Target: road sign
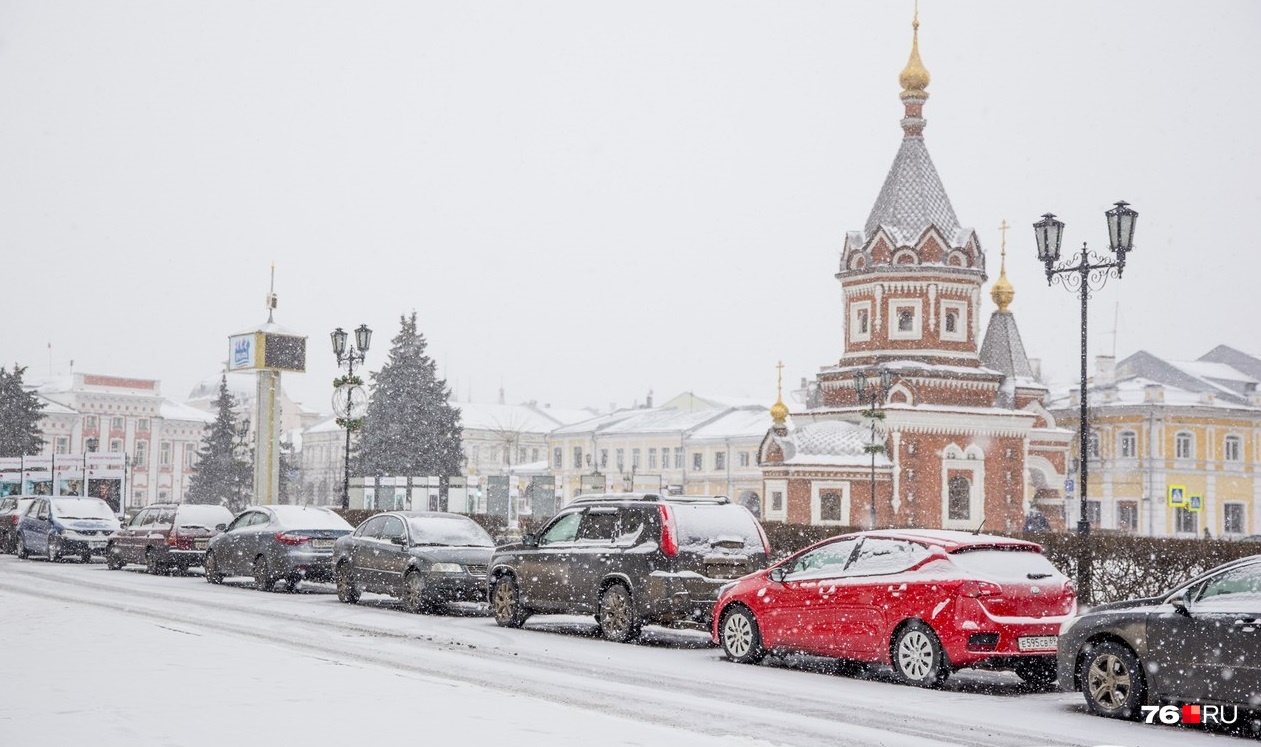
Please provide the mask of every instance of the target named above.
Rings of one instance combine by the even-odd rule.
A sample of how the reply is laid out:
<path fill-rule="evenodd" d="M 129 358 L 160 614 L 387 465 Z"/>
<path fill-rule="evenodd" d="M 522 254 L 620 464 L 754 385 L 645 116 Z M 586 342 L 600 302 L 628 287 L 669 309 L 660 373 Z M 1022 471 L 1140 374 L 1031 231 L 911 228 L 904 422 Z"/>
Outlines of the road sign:
<path fill-rule="evenodd" d="M 1064 487 L 1066 494 L 1072 494 L 1074 491 L 1074 480 L 1070 478 L 1065 480 Z"/>

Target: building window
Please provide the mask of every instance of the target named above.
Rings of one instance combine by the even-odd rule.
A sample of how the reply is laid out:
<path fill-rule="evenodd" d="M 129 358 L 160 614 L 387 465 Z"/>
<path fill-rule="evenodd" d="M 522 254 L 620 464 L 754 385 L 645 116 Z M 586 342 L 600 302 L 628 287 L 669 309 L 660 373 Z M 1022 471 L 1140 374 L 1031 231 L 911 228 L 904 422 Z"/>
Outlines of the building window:
<path fill-rule="evenodd" d="M 1241 535 L 1245 533 L 1245 506 L 1241 503 L 1226 503 L 1223 507 L 1224 513 L 1222 527 L 1223 534 L 1230 535 Z"/>
<path fill-rule="evenodd" d="M 771 496 L 771 506 L 773 511 L 779 512 L 783 510 L 783 491 L 772 491 Z"/>
<path fill-rule="evenodd" d="M 825 490 L 820 493 L 819 500 L 819 516 L 821 521 L 826 522 L 833 522 L 840 523 L 843 519 L 843 497 L 841 491 L 829 490 Z"/>
<path fill-rule="evenodd" d="M 1223 456 L 1225 461 L 1234 462 L 1242 461 L 1242 439 L 1237 436 L 1227 436 L 1224 441 L 1224 452 Z"/>
<path fill-rule="evenodd" d="M 563 449 L 560 447 L 555 447 L 553 453 L 553 468 L 558 470 L 563 468 Z"/>
<path fill-rule="evenodd" d="M 531 462 L 539 462 L 540 453 L 538 447 L 531 447 Z"/>
<path fill-rule="evenodd" d="M 600 460 L 599 464 L 601 469 L 605 469 L 608 467 L 609 455 L 609 450 L 606 448 L 600 450 Z"/>
<path fill-rule="evenodd" d="M 852 341 L 859 342 L 871 340 L 871 305 L 869 301 L 854 303 L 850 305 L 849 335 Z"/>
<path fill-rule="evenodd" d="M 692 457 L 692 470 L 698 472 L 703 470 L 703 452 L 693 452 Z"/>
<path fill-rule="evenodd" d="M 638 470 L 641 465 L 641 449 L 637 448 L 632 448 L 632 470 Z"/>
<path fill-rule="evenodd" d="M 582 458 L 583 451 L 581 446 L 575 446 L 572 450 L 572 454 L 573 460 L 572 465 L 573 469 L 580 469 L 583 467 Z"/>
<path fill-rule="evenodd" d="M 170 467 L 173 463 L 173 443 L 166 441 L 160 443 L 159 465 L 162 467 Z"/>
<path fill-rule="evenodd" d="M 88 430 L 97 430 L 97 416 L 93 415 L 87 415 L 84 419 L 84 428 Z"/>
<path fill-rule="evenodd" d="M 1099 527 L 1102 523 L 1102 506 L 1101 501 L 1093 500 L 1086 500 L 1086 515 L 1087 519 L 1093 527 Z"/>
<path fill-rule="evenodd" d="M 518 447 L 518 463 L 526 463 L 527 451 L 526 447 Z"/>
<path fill-rule="evenodd" d="M 1197 513 L 1182 507 L 1177 507 L 1175 510 L 1175 531 L 1180 534 L 1197 534 Z"/>
<path fill-rule="evenodd" d="M 648 448 L 648 469 L 657 469 L 657 448 Z"/>
<path fill-rule="evenodd" d="M 959 475 L 950 478 L 948 484 L 949 488 L 948 497 L 948 519 L 953 520 L 969 520 L 971 516 L 971 483 L 967 477 Z"/>
<path fill-rule="evenodd" d="M 108 451 L 111 453 L 121 453 L 123 450 L 123 443 L 121 439 L 110 439 Z"/>
<path fill-rule="evenodd" d="M 1184 432 L 1178 432 L 1175 437 L 1175 459 L 1192 459 L 1194 455 L 1193 446 L 1193 439 L 1191 434 Z"/>
<path fill-rule="evenodd" d="M 1087 442 L 1087 447 L 1090 460 L 1098 460 L 1100 455 L 1100 436 L 1098 431 L 1093 431 L 1088 435 Z"/>
<path fill-rule="evenodd" d="M 122 431 L 124 428 L 124 418 L 116 416 L 111 418 L 110 429 L 116 431 Z"/>
<path fill-rule="evenodd" d="M 674 447 L 674 469 L 682 469 L 684 461 L 684 453 L 682 447 Z"/>
<path fill-rule="evenodd" d="M 751 459 L 750 452 L 744 451 L 739 452 L 739 467 L 749 467 L 751 463 Z"/>
<path fill-rule="evenodd" d="M 948 333 L 957 333 L 958 319 L 956 313 L 952 311 L 948 311 L 945 316 L 944 330 Z"/>
<path fill-rule="evenodd" d="M 1138 527 L 1138 506 L 1137 502 L 1131 501 L 1121 501 L 1117 503 L 1117 527 L 1120 531 L 1132 533 L 1137 531 Z"/>
<path fill-rule="evenodd" d="M 1137 440 L 1136 433 L 1132 431 L 1124 431 L 1119 434 L 1118 441 L 1118 456 L 1123 459 L 1133 459 L 1137 457 Z"/>
<path fill-rule="evenodd" d="M 724 470 L 726 467 L 726 456 L 725 452 L 715 452 L 714 466 L 715 470 Z"/>
<path fill-rule="evenodd" d="M 906 307 L 902 307 L 897 310 L 897 328 L 899 332 L 911 332 L 914 328 L 915 315 L 913 309 Z"/>
<path fill-rule="evenodd" d="M 149 420 L 146 418 L 141 418 L 137 420 L 137 431 L 142 432 L 149 432 Z"/>
<path fill-rule="evenodd" d="M 919 300 L 902 299 L 896 300 L 891 299 L 889 303 L 889 316 L 892 321 L 892 328 L 889 335 L 890 339 L 913 340 L 921 339 L 921 309 Z"/>
<path fill-rule="evenodd" d="M 146 469 L 148 462 L 148 441 L 138 441 L 135 445 L 135 465 L 137 469 Z"/>
<path fill-rule="evenodd" d="M 618 472 L 625 472 L 625 451 L 622 447 L 615 450 L 616 466 Z"/>
<path fill-rule="evenodd" d="M 191 443 L 183 445 L 183 459 L 185 469 L 191 469 L 195 467 L 197 454 L 196 450 Z"/>
<path fill-rule="evenodd" d="M 480 446 L 475 445 L 471 449 L 471 462 L 475 465 L 480 462 Z"/>
<path fill-rule="evenodd" d="M 864 308 L 857 310 L 857 332 L 861 335 L 868 335 L 870 332 L 870 311 Z"/>

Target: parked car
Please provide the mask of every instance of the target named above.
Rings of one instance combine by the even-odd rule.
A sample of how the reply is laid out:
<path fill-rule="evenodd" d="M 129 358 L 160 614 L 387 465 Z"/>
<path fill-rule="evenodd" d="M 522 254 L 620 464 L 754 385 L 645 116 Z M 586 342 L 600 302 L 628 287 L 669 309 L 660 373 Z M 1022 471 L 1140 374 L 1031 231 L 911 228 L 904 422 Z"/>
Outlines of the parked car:
<path fill-rule="evenodd" d="M 498 625 L 517 628 L 533 613 L 594 614 L 605 639 L 627 642 L 638 637 L 642 624 L 706 626 L 720 586 L 767 565 L 770 547 L 760 525 L 748 510 L 724 497 L 667 496 L 651 493 L 584 495 L 565 507 L 536 534 L 497 549 L 491 560 L 489 601 Z"/>
<path fill-rule="evenodd" d="M 212 583 L 221 583 L 225 576 L 252 575 L 258 590 L 270 591 L 278 581 L 284 580 L 288 589 L 293 590 L 302 579 L 332 581 L 332 560 L 334 544 L 337 538 L 351 533 L 353 527 L 331 509 L 315 506 L 279 505 L 249 507 L 238 514 L 225 531 L 210 539 L 204 560 L 206 580 Z"/>
<path fill-rule="evenodd" d="M 66 555 L 78 555 L 83 562 L 90 562 L 92 555 L 103 555 L 109 538 L 119 527 L 118 519 L 106 502 L 98 498 L 84 497 L 36 497 L 20 518 L 17 528 L 16 551 L 19 558 L 26 558 L 33 554 L 44 554 L 49 561 L 55 561 Z"/>
<path fill-rule="evenodd" d="M 940 530 L 893 529 L 846 534 L 818 543 L 763 571 L 740 579 L 723 590 L 715 607 L 712 635 L 731 661 L 756 664 L 769 652 L 798 652 L 860 662 L 889 664 L 902 682 L 923 686 L 936 686 L 958 667 L 1013 669 L 1024 680 L 1045 688 L 1055 682 L 1056 637 L 1061 624 L 1077 611 L 1074 585 L 1042 555 L 1040 545 L 1006 537 Z"/>
<path fill-rule="evenodd" d="M 15 553 L 17 533 L 16 528 L 22 515 L 35 500 L 34 496 L 26 496 L 10 495 L 0 500 L 0 553 Z"/>
<path fill-rule="evenodd" d="M 337 539 L 334 548 L 335 577 L 340 601 L 354 604 L 364 591 L 388 594 L 400 598 L 405 609 L 414 612 L 430 612 L 448 601 L 485 601 L 487 568 L 496 543 L 478 523 L 463 515 L 437 512 L 399 512 L 376 515 L 365 521 L 351 534 Z"/>
<path fill-rule="evenodd" d="M 185 574 L 189 567 L 201 565 L 210 539 L 226 528 L 233 519 L 232 512 L 223 506 L 198 504 L 153 504 L 140 511 L 110 539 L 106 549 L 107 565 L 112 570 L 118 570 L 128 563 L 143 563 L 151 574 L 167 573 L 174 569 Z"/>
<path fill-rule="evenodd" d="M 1103 717 L 1132 718 L 1141 715 L 1142 705 L 1171 702 L 1232 705 L 1251 710 L 1261 709 L 1261 554 L 1223 564 L 1160 596 L 1100 605 L 1061 626 L 1058 656 L 1059 683 L 1063 690 L 1081 690 L 1090 711 Z"/>

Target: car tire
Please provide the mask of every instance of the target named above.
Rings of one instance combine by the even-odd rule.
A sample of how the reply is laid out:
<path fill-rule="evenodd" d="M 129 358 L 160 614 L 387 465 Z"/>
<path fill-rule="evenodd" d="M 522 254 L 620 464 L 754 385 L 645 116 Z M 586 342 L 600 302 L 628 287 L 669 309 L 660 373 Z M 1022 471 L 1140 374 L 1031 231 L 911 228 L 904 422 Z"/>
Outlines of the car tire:
<path fill-rule="evenodd" d="M 337 566 L 335 574 L 335 582 L 337 589 L 337 595 L 340 602 L 349 604 L 353 604 L 359 601 L 361 594 L 358 584 L 354 577 L 353 568 L 349 562 L 342 562 Z"/>
<path fill-rule="evenodd" d="M 403 587 L 401 599 L 403 609 L 412 613 L 432 613 L 433 605 L 425 598 L 425 579 L 419 571 L 413 570 L 407 573 L 403 580 Z"/>
<path fill-rule="evenodd" d="M 162 575 L 166 569 L 158 560 L 156 555 L 151 548 L 146 549 L 145 558 L 146 571 L 151 575 Z"/>
<path fill-rule="evenodd" d="M 207 552 L 204 559 L 204 563 L 205 577 L 208 583 L 215 584 L 221 584 L 224 578 L 224 574 L 218 571 L 216 556 L 211 552 Z"/>
<path fill-rule="evenodd" d="M 61 557 L 61 549 L 58 542 L 56 542 L 51 536 L 47 539 L 46 550 L 46 557 L 49 562 L 57 562 Z"/>
<path fill-rule="evenodd" d="M 597 619 L 601 633 L 607 640 L 620 643 L 630 642 L 639 638 L 641 623 L 636 613 L 630 591 L 621 583 L 613 583 L 601 593 Z"/>
<path fill-rule="evenodd" d="M 502 627 L 515 628 L 521 627 L 529 615 L 529 611 L 521 604 L 519 587 L 514 576 L 510 575 L 502 575 L 494 580 L 491 586 L 489 596 L 491 609 L 497 624 Z"/>
<path fill-rule="evenodd" d="M 124 567 L 125 563 L 115 544 L 110 542 L 106 549 L 106 560 L 107 568 L 112 571 L 120 570 Z"/>
<path fill-rule="evenodd" d="M 1049 690 L 1055 688 L 1057 681 L 1057 664 L 1054 657 L 1044 657 L 1040 656 L 1022 660 L 1015 665 L 1015 673 L 1029 686 L 1038 690 Z"/>
<path fill-rule="evenodd" d="M 765 652 L 760 634 L 760 629 L 753 613 L 743 606 L 735 605 L 727 608 L 723 613 L 719 627 L 720 644 L 727 658 L 734 662 L 744 664 L 756 664 L 764 658 Z"/>
<path fill-rule="evenodd" d="M 253 573 L 255 588 L 260 591 L 269 592 L 273 589 L 276 580 L 272 575 L 267 561 L 264 555 L 260 555 L 255 558 L 253 565 Z"/>
<path fill-rule="evenodd" d="M 891 648 L 891 659 L 895 674 L 903 683 L 923 687 L 935 687 L 945 680 L 949 673 L 949 669 L 943 649 L 937 636 L 927 624 L 917 620 L 912 620 L 903 626 L 897 634 Z"/>
<path fill-rule="evenodd" d="M 1103 642 L 1091 647 L 1083 658 L 1079 672 L 1083 695 L 1090 710 L 1097 715 L 1114 718 L 1131 719 L 1137 716 L 1145 702 L 1146 684 L 1141 664 L 1135 654 L 1127 646 L 1112 642 Z"/>
<path fill-rule="evenodd" d="M 19 533 L 17 540 L 16 554 L 19 559 L 29 559 L 30 553 L 27 547 L 23 536 Z"/>

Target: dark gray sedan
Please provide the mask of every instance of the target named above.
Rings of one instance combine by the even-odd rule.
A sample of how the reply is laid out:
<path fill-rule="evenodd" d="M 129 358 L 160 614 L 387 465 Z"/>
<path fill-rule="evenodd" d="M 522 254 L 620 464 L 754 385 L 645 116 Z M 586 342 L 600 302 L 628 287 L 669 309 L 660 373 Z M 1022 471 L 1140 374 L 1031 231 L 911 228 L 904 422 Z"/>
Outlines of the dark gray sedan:
<path fill-rule="evenodd" d="M 1261 554 L 1224 564 L 1159 597 L 1104 604 L 1063 624 L 1058 641 L 1058 675 L 1062 690 L 1081 690 L 1091 711 L 1104 717 L 1137 718 L 1144 705 L 1166 702 L 1227 705 L 1249 710 L 1261 709 Z"/>
<path fill-rule="evenodd" d="M 285 581 L 288 589 L 293 590 L 301 580 L 332 580 L 333 545 L 337 538 L 350 534 L 354 527 L 330 509 L 316 506 L 268 505 L 248 508 L 237 515 L 225 531 L 211 539 L 205 555 L 204 567 L 207 582 L 219 584 L 225 576 L 252 575 L 259 590 L 270 591 L 278 581 Z"/>
<path fill-rule="evenodd" d="M 339 600 L 348 603 L 357 602 L 362 592 L 378 592 L 401 598 L 404 608 L 413 612 L 431 612 L 443 603 L 457 601 L 484 601 L 486 597 L 486 569 L 495 546 L 492 538 L 480 525 L 463 515 L 437 512 L 399 512 L 378 514 L 361 524 L 353 534 L 337 539 L 334 551 L 335 574 Z"/>

